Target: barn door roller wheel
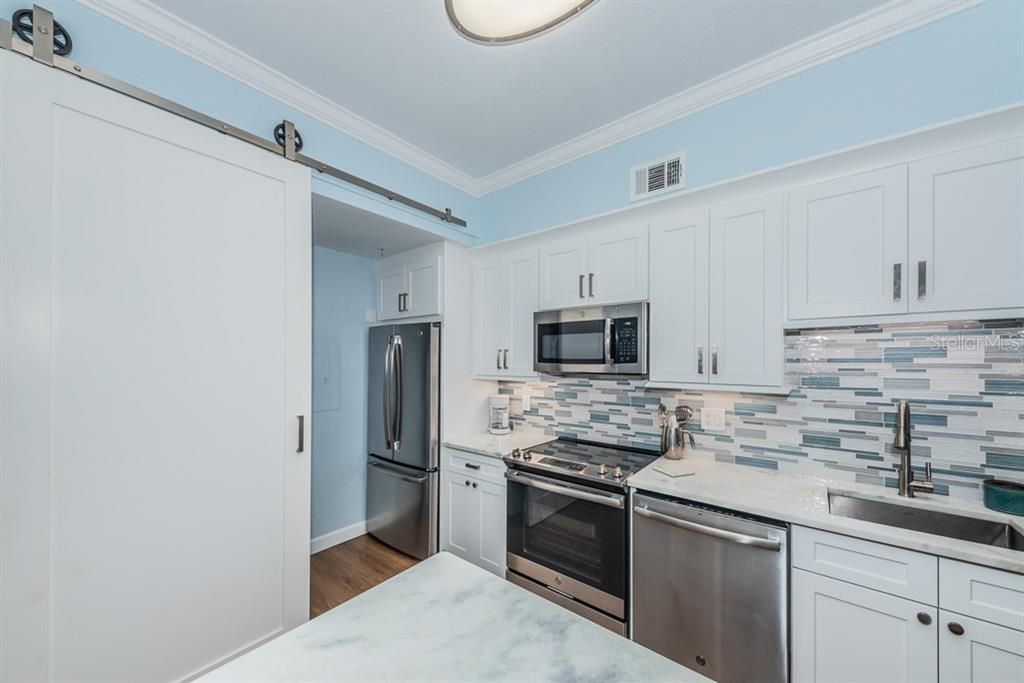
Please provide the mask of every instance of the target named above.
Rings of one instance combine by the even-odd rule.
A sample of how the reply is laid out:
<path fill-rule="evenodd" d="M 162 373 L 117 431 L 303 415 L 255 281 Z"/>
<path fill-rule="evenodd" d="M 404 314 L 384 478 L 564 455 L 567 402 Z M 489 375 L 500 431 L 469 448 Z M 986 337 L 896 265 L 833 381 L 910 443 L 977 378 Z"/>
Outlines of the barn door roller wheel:
<path fill-rule="evenodd" d="M 12 15 L 11 21 L 13 30 L 18 37 L 29 44 L 33 44 L 33 9 L 21 9 L 15 11 Z M 66 56 L 71 53 L 73 46 L 72 38 L 62 25 L 54 20 L 53 25 L 53 54 L 60 56 Z"/>

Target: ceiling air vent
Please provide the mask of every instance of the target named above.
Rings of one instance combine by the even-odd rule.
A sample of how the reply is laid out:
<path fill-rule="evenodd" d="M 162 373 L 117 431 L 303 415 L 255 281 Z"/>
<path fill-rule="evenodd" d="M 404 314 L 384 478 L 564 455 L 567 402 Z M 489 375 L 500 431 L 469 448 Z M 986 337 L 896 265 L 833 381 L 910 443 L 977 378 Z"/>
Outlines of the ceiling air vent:
<path fill-rule="evenodd" d="M 630 200 L 636 201 L 683 188 L 685 184 L 685 152 L 681 152 L 672 156 L 638 166 L 631 169 Z"/>

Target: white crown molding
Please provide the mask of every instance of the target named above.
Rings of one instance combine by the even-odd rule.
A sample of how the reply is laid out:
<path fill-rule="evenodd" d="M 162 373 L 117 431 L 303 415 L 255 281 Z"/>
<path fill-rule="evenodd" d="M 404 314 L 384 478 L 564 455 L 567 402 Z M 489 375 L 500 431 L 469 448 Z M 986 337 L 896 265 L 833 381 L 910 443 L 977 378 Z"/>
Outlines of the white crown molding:
<path fill-rule="evenodd" d="M 351 111 L 330 100 L 214 36 L 166 11 L 148 0 L 77 0 L 84 6 L 288 105 L 469 194 L 476 196 L 476 179 Z"/>
<path fill-rule="evenodd" d="M 147 0 L 78 0 L 81 4 L 191 58 L 288 105 L 477 198 L 772 83 L 980 4 L 984 0 L 895 0 L 695 86 L 484 177 L 475 178 L 345 108 Z"/>
<path fill-rule="evenodd" d="M 476 193 L 484 195 L 654 129 L 819 65 L 878 43 L 976 5 L 983 0 L 894 0 L 688 89 L 477 180 Z"/>

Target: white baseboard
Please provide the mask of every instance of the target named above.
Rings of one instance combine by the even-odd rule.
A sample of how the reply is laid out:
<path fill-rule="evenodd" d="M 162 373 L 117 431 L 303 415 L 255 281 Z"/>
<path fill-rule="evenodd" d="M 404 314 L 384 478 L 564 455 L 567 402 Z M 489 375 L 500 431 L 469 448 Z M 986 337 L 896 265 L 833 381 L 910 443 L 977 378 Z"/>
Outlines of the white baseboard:
<path fill-rule="evenodd" d="M 353 539 L 366 533 L 366 525 L 365 520 L 345 527 L 343 527 L 311 539 L 310 546 L 310 554 L 314 554 L 331 547 Z"/>

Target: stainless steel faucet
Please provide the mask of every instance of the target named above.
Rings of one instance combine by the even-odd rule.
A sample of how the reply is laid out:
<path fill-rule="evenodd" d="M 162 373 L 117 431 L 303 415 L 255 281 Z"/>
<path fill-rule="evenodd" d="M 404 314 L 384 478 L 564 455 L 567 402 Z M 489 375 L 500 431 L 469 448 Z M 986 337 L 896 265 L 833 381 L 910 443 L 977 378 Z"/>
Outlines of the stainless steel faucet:
<path fill-rule="evenodd" d="M 897 406 L 896 431 L 893 447 L 901 453 L 900 465 L 898 471 L 898 495 L 908 497 L 915 497 L 915 490 L 929 493 L 934 492 L 934 485 L 932 481 L 932 469 L 931 462 L 927 462 L 925 466 L 925 477 L 923 481 L 915 481 L 914 474 L 911 464 L 911 420 L 909 403 L 905 400 L 900 400 Z"/>

